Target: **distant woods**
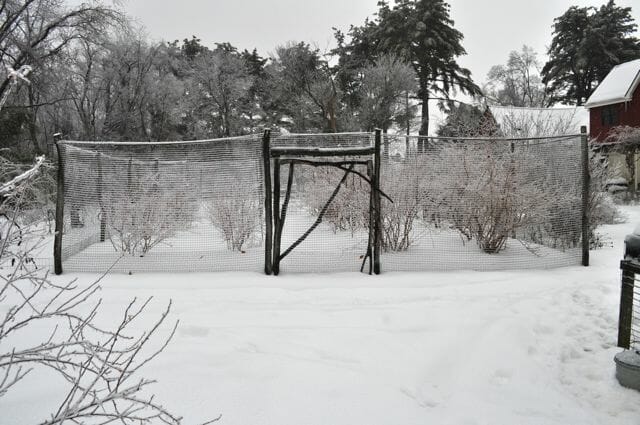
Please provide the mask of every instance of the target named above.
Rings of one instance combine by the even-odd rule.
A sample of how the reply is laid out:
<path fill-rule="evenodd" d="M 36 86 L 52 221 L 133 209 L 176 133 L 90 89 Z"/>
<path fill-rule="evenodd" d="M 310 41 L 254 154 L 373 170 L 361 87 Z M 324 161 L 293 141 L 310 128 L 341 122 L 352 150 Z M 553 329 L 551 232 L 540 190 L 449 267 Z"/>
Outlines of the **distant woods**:
<path fill-rule="evenodd" d="M 226 42 L 208 45 L 195 36 L 171 42 L 152 42 L 133 26 L 120 11 L 97 0 L 73 7 L 60 0 L 0 0 L 0 60 L 4 67 L 32 66 L 31 84 L 17 84 L 0 113 L 0 154 L 26 159 L 45 151 L 55 132 L 69 139 L 161 141 L 224 137 L 252 133 L 266 126 L 297 132 L 369 131 L 376 128 L 398 132 L 427 134 L 433 125 L 429 121 L 429 101 L 439 101 L 445 112 L 453 110 L 450 99 L 461 92 L 477 106 L 485 102 L 519 106 L 548 106 L 556 102 L 580 104 L 613 65 L 640 56 L 640 44 L 633 34 L 636 29 L 628 8 L 619 8 L 612 0 L 599 9 L 574 7 L 556 19 L 549 61 L 542 66 L 535 51 L 526 47 L 510 54 L 506 64 L 493 67 L 482 90 L 473 80 L 470 71 L 456 62 L 465 52 L 462 33 L 456 29 L 445 0 L 398 0 L 392 5 L 382 0 L 375 16 L 345 32 L 333 29 L 337 47 L 325 52 L 305 42 L 288 42 L 274 48 L 272 56 L 263 56 L 256 50 L 241 50 Z M 1 70 L 0 97 L 11 87 Z M 578 23 L 589 30 L 580 34 L 574 30 Z"/>

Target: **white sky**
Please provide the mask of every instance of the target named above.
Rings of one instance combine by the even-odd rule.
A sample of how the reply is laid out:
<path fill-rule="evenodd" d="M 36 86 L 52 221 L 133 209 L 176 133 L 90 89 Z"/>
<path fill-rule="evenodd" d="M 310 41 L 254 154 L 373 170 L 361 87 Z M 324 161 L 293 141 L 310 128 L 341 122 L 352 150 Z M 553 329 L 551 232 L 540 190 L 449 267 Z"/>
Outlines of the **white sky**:
<path fill-rule="evenodd" d="M 154 39 L 171 40 L 189 38 L 195 34 L 206 45 L 227 41 L 241 49 L 257 49 L 261 55 L 266 56 L 278 45 L 291 41 L 304 41 L 316 44 L 322 51 L 334 46 L 332 26 L 347 32 L 350 24 L 360 25 L 377 10 L 377 0 L 325 0 L 321 1 L 283 0 L 121 0 L 126 11 L 140 23 Z M 585 6 L 599 6 L 606 1 L 580 0 L 449 0 L 454 26 L 464 34 L 463 45 L 469 54 L 459 60 L 460 64 L 470 69 L 477 83 L 482 84 L 490 67 L 496 64 L 505 63 L 509 52 L 520 49 L 523 44 L 531 45 L 544 61 L 544 53 L 551 40 L 553 19 L 561 15 L 572 5 Z M 618 6 L 631 6 L 636 23 L 640 23 L 640 2 L 636 0 L 617 0 Z"/>

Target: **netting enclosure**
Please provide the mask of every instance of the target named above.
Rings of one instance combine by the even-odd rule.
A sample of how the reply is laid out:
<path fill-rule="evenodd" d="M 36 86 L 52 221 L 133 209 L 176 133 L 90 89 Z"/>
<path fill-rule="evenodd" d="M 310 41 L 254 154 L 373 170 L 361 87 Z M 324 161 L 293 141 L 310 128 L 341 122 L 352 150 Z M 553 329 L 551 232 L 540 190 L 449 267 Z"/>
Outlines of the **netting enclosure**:
<path fill-rule="evenodd" d="M 452 270 L 460 269 L 489 270 L 531 268 L 547 268 L 579 264 L 588 252 L 587 222 L 584 218 L 586 207 L 588 171 L 584 168 L 587 160 L 586 141 L 579 135 L 542 138 L 520 139 L 473 139 L 425 138 L 414 136 L 388 137 L 383 145 L 382 188 L 395 203 L 383 200 L 382 225 L 384 270 Z"/>
<path fill-rule="evenodd" d="M 58 212 L 55 250 L 56 272 L 69 271 L 223 271 L 242 270 L 286 272 L 353 271 L 487 270 L 555 267 L 588 263 L 586 136 L 579 135 L 529 139 L 458 139 L 387 136 L 378 133 L 321 134 L 317 135 L 273 134 L 267 131 L 262 135 L 204 141 L 149 143 L 59 142 Z"/>
<path fill-rule="evenodd" d="M 62 197 L 64 207 L 58 253 L 66 271 L 103 271 L 109 269 L 120 272 L 141 271 L 203 271 L 262 270 L 264 259 L 264 183 L 260 139 L 259 135 L 229 139 L 189 142 L 143 143 L 59 142 L 58 147 L 63 193 L 59 195 L 58 208 Z"/>

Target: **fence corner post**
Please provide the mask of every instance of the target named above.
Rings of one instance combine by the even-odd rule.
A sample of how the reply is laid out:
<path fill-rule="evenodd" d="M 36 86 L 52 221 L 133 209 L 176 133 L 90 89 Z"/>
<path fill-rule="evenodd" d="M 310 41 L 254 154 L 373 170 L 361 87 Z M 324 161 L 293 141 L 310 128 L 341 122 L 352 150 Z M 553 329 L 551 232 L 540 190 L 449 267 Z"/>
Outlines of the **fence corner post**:
<path fill-rule="evenodd" d="M 619 265 L 622 271 L 621 286 L 618 329 L 617 346 L 624 349 L 630 349 L 631 345 L 631 332 L 633 317 L 634 289 L 635 281 L 635 271 L 632 263 L 623 259 Z"/>
<path fill-rule="evenodd" d="M 62 264 L 62 243 L 64 219 L 64 200 L 65 196 L 64 183 L 64 163 L 62 150 L 60 140 L 55 140 L 55 143 L 57 155 L 57 189 L 55 222 L 54 245 L 54 273 L 59 276 L 63 271 Z"/>
<path fill-rule="evenodd" d="M 272 274 L 272 266 L 273 262 L 272 253 L 273 244 L 272 240 L 273 234 L 272 203 L 271 163 L 270 143 L 271 129 L 265 129 L 263 134 L 262 141 L 263 174 L 264 182 L 264 198 L 265 220 L 265 261 L 264 268 L 265 274 L 270 275 Z"/>
<path fill-rule="evenodd" d="M 582 266 L 589 266 L 589 229 L 590 225 L 589 221 L 590 197 L 590 181 L 589 158 L 589 153 L 587 129 L 587 126 L 581 126 L 581 153 L 582 175 L 582 241 Z"/>
<path fill-rule="evenodd" d="M 381 154 L 382 133 L 380 129 L 375 129 L 375 141 L 373 181 L 374 211 L 374 239 L 373 254 L 374 274 L 380 274 L 381 270 L 380 257 L 380 253 L 382 246 L 381 231 L 382 233 L 382 209 L 380 191 Z"/>

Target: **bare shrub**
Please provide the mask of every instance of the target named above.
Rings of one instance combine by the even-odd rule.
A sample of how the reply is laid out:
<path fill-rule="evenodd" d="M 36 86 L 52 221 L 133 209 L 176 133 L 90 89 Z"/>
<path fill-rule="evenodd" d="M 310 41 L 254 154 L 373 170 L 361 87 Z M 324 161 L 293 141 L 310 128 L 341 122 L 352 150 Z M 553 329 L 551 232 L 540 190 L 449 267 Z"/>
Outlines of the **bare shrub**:
<path fill-rule="evenodd" d="M 353 236 L 357 231 L 368 228 L 369 214 L 369 205 L 370 189 L 369 184 L 360 177 L 354 174 L 349 174 L 335 198 L 328 207 L 323 218 L 324 221 L 330 224 L 334 233 L 338 231 L 350 231 Z M 325 166 L 321 167 L 311 167 L 303 166 L 295 169 L 300 176 L 297 182 L 303 192 L 305 201 L 312 215 L 318 215 L 346 172 L 334 167 Z M 359 172 L 364 171 L 359 168 Z"/>
<path fill-rule="evenodd" d="M 410 157 L 401 162 L 390 162 L 384 165 L 384 171 L 382 177 L 382 190 L 390 197 L 393 202 L 384 199 L 382 209 L 382 246 L 385 251 L 406 251 L 414 241 L 414 224 L 422 215 L 426 215 L 428 220 L 437 220 L 437 214 L 430 214 L 429 206 L 433 204 L 433 197 L 429 186 L 432 180 L 428 176 L 429 168 L 419 161 L 420 157 Z"/>
<path fill-rule="evenodd" d="M 133 255 L 144 255 L 155 246 L 174 235 L 177 231 L 189 229 L 197 210 L 197 202 L 188 189 L 189 183 L 186 178 L 175 172 L 166 178 L 158 171 L 145 167 L 135 173 L 135 180 L 131 179 L 122 190 L 110 190 L 103 197 L 101 204 L 102 214 L 105 214 L 106 229 L 112 244 L 117 251 Z"/>
<path fill-rule="evenodd" d="M 42 228 L 35 223 L 21 227 L 16 225 L 21 216 L 23 196 L 30 191 L 26 188 L 33 180 L 32 176 L 13 186 L 11 190 L 3 193 L 0 204 L 3 215 L 0 239 L 0 302 L 4 312 L 0 319 L 0 399 L 17 386 L 31 384 L 44 385 L 38 375 L 45 370 L 52 372 L 63 389 L 57 409 L 39 424 L 48 425 L 68 423 L 108 423 L 117 422 L 125 425 L 154 423 L 179 424 L 180 418 L 165 408 L 151 396 L 141 394 L 155 381 L 138 376 L 140 369 L 164 350 L 174 333 L 177 322 L 163 340 L 151 342 L 169 314 L 171 302 L 158 319 L 138 336 L 131 332 L 151 299 L 139 303 L 135 299 L 129 303 L 112 328 L 102 327 L 97 322 L 101 301 L 95 299 L 99 280 L 83 288 L 72 281 L 63 285 L 51 283 L 45 271 L 29 260 L 42 238 Z M 39 335 L 43 329 L 48 329 L 45 334 Z M 150 343 L 156 344 L 156 348 L 150 348 Z"/>
<path fill-rule="evenodd" d="M 606 148 L 608 152 L 615 152 L 624 155 L 625 170 L 629 176 L 629 182 L 632 187 L 636 179 L 635 173 L 636 169 L 636 159 L 640 145 L 640 128 L 622 125 L 612 128 L 605 140 L 608 144 Z M 637 191 L 634 187 L 632 191 Z"/>
<path fill-rule="evenodd" d="M 591 248 L 595 248 L 602 247 L 603 242 L 597 232 L 598 227 L 605 224 L 614 224 L 623 222 L 624 219 L 610 194 L 606 191 L 606 184 L 610 177 L 606 165 L 606 160 L 604 160 L 602 154 L 592 151 L 590 157 L 590 172 L 591 178 L 589 196 L 589 242 Z"/>
<path fill-rule="evenodd" d="M 206 202 L 205 207 L 209 220 L 221 233 L 229 250 L 242 252 L 245 246 L 252 243 L 262 228 L 263 217 L 262 212 L 264 207 L 262 202 L 256 195 L 256 190 L 241 182 L 233 185 L 229 189 L 228 196 Z"/>
<path fill-rule="evenodd" d="M 452 144 L 441 149 L 437 160 L 440 191 L 443 197 L 441 201 L 441 217 L 467 238 L 475 240 L 481 250 L 488 253 L 497 253 L 504 249 L 509 238 L 515 237 L 518 230 L 540 221 L 542 212 L 540 207 L 552 202 L 552 197 L 538 181 L 527 178 L 527 170 L 534 170 L 538 161 L 535 156 L 524 150 L 514 154 L 509 151 L 509 146 L 502 143 L 484 143 Z"/>

